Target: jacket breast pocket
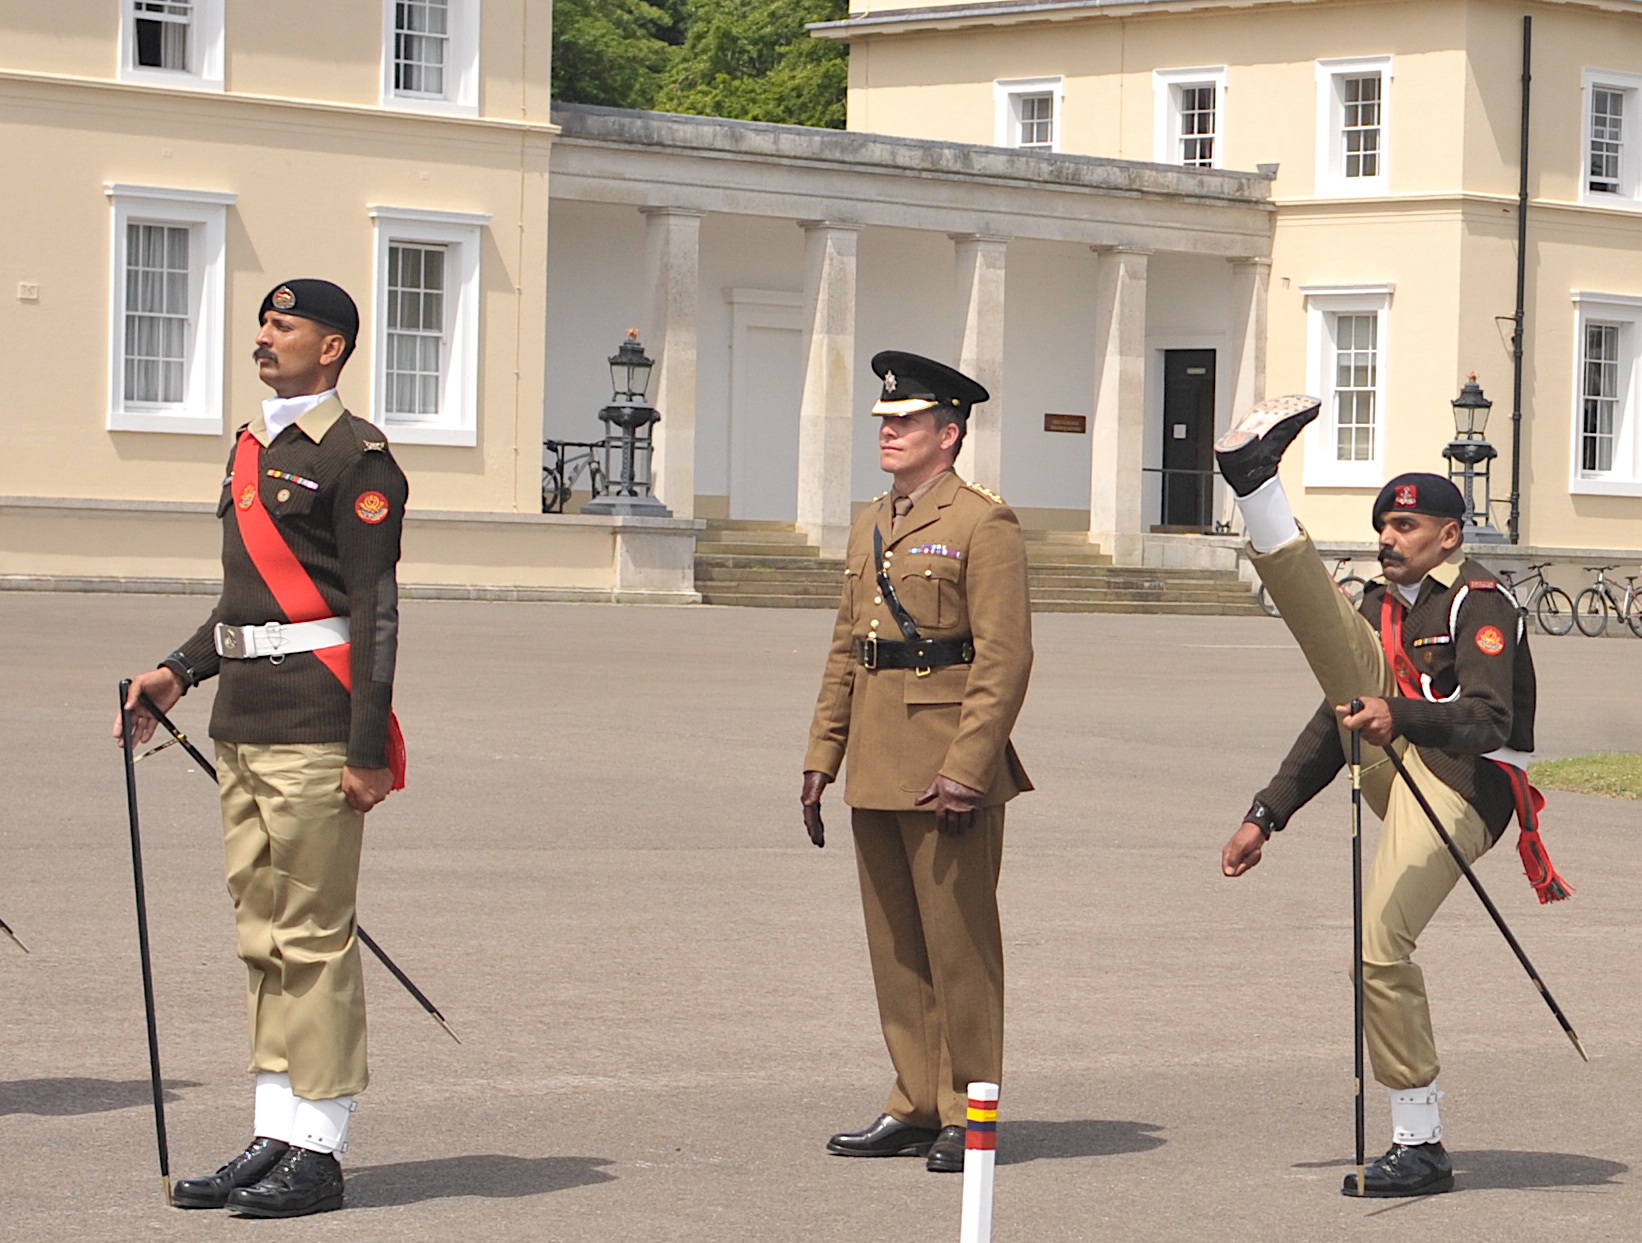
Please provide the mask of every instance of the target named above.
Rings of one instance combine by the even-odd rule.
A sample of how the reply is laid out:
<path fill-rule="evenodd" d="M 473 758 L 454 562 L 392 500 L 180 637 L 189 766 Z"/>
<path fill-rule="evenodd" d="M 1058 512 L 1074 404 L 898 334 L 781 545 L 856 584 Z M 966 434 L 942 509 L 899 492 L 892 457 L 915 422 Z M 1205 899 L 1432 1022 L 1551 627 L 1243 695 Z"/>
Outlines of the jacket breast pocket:
<path fill-rule="evenodd" d="M 312 512 L 316 504 L 318 493 L 314 490 L 303 487 L 293 482 L 269 478 L 263 481 L 262 496 L 263 504 L 271 514 L 277 518 L 304 516 Z"/>
<path fill-rule="evenodd" d="M 959 625 L 962 619 L 961 583 L 962 565 L 956 558 L 930 557 L 904 563 L 897 567 L 896 590 L 903 604 L 921 627 L 949 629 Z"/>

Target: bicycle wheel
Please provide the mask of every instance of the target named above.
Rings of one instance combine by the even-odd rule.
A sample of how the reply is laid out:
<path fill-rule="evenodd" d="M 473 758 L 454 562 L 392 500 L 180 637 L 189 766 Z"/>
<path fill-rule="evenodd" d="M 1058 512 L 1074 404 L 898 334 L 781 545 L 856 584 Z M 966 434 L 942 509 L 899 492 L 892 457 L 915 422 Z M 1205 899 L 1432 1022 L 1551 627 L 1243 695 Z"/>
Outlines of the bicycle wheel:
<path fill-rule="evenodd" d="M 562 476 L 557 470 L 546 468 L 543 473 L 542 502 L 542 513 L 562 513 L 564 505 L 570 495 L 570 490 L 564 486 Z"/>
<path fill-rule="evenodd" d="M 1566 592 L 1556 587 L 1547 587 L 1539 596 L 1535 603 L 1535 618 L 1542 631 L 1549 635 L 1566 636 L 1572 629 L 1575 621 L 1573 602 Z"/>
<path fill-rule="evenodd" d="M 1336 580 L 1338 588 L 1350 603 L 1354 609 L 1360 608 L 1366 587 L 1366 580 L 1354 575 L 1349 575 Z"/>
<path fill-rule="evenodd" d="M 1260 607 L 1266 615 L 1275 618 L 1280 618 L 1281 614 L 1278 608 L 1271 600 L 1263 582 L 1257 590 L 1257 600 Z"/>
<path fill-rule="evenodd" d="M 1603 593 L 1594 586 L 1586 589 L 1579 594 L 1574 603 L 1574 621 L 1581 633 L 1588 637 L 1600 637 L 1605 633 L 1608 622 L 1608 603 Z"/>
<path fill-rule="evenodd" d="M 1637 637 L 1642 638 L 1642 591 L 1631 595 L 1626 602 L 1625 609 L 1625 620 L 1630 629 Z"/>

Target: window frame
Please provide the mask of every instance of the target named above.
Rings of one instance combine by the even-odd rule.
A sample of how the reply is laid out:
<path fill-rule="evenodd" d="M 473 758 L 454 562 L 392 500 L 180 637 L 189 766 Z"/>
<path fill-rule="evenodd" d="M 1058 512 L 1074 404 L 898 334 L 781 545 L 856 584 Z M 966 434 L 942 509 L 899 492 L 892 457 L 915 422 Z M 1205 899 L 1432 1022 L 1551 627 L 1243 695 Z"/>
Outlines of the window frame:
<path fill-rule="evenodd" d="M 119 0 L 121 8 L 120 32 L 118 42 L 116 80 L 121 82 L 213 92 L 224 92 L 225 0 L 192 0 L 194 13 L 190 22 L 189 69 L 181 71 L 135 65 L 136 41 L 136 16 L 134 0 Z"/>
<path fill-rule="evenodd" d="M 385 429 L 396 443 L 474 447 L 478 442 L 477 421 L 480 383 L 481 247 L 492 217 L 486 214 L 374 205 L 366 209 L 375 226 L 374 324 L 371 390 L 372 421 Z M 395 243 L 444 246 L 447 250 L 445 304 L 447 359 L 441 373 L 439 414 L 430 419 L 411 419 L 386 413 L 387 287 L 389 249 Z"/>
<path fill-rule="evenodd" d="M 1213 86 L 1216 92 L 1213 159 L 1207 168 L 1224 168 L 1224 146 L 1226 130 L 1227 65 L 1203 67 L 1153 70 L 1154 105 L 1154 162 L 1181 167 L 1205 167 L 1185 165 L 1181 149 L 1182 91 L 1190 87 Z"/>
<path fill-rule="evenodd" d="M 1389 192 L 1390 142 L 1394 72 L 1394 56 L 1319 59 L 1315 64 L 1317 91 L 1317 116 L 1315 193 L 1321 197 L 1362 197 L 1383 195 Z M 1345 172 L 1343 83 L 1345 79 L 1368 76 L 1377 73 L 1381 80 L 1380 98 L 1378 172 L 1372 177 L 1346 177 Z"/>
<path fill-rule="evenodd" d="M 221 435 L 224 429 L 224 374 L 227 210 L 237 202 L 237 194 L 110 183 L 103 186 L 111 206 L 109 373 L 107 431 Z M 127 275 L 127 226 L 135 222 L 190 228 L 190 322 L 184 400 L 179 403 L 128 403 L 124 386 L 125 295 Z"/>
<path fill-rule="evenodd" d="M 994 145 L 1029 153 L 1057 153 L 1061 151 L 1064 111 L 1064 78 L 1059 75 L 1035 78 L 1002 79 L 994 81 Z M 1024 147 L 1020 144 L 1020 101 L 1027 96 L 1050 95 L 1052 101 L 1051 142 L 1046 146 L 1037 145 Z"/>
<path fill-rule="evenodd" d="M 396 0 L 383 0 L 383 22 L 381 104 L 385 108 L 477 117 L 479 110 L 479 83 L 481 16 L 481 0 L 448 0 L 449 27 L 448 40 L 449 58 L 445 67 L 446 89 L 442 97 L 397 91 L 394 83 L 395 69 Z"/>
<path fill-rule="evenodd" d="M 1322 415 L 1307 428 L 1303 480 L 1307 488 L 1379 488 L 1384 482 L 1389 419 L 1389 346 L 1394 283 L 1345 286 L 1300 286 L 1307 312 L 1307 391 L 1323 400 Z M 1362 461 L 1339 461 L 1335 374 L 1335 337 L 1331 320 L 1338 315 L 1376 315 L 1374 456 Z"/>
<path fill-rule="evenodd" d="M 1642 209 L 1642 74 L 1588 68 L 1583 71 L 1581 102 L 1582 112 L 1578 178 L 1579 202 L 1586 205 L 1633 211 Z M 1595 191 L 1590 188 L 1590 158 L 1593 139 L 1593 114 L 1594 92 L 1598 88 L 1620 93 L 1626 102 L 1625 124 L 1628 130 L 1621 137 L 1620 188 L 1616 191 Z"/>
<path fill-rule="evenodd" d="M 1574 495 L 1642 496 L 1642 366 L 1642 297 L 1575 290 L 1572 296 L 1575 312 L 1575 334 L 1573 339 L 1570 437 L 1569 490 Z M 1619 373 L 1617 421 L 1614 437 L 1614 468 L 1605 472 L 1586 472 L 1582 469 L 1585 331 L 1592 323 L 1619 327 Z"/>

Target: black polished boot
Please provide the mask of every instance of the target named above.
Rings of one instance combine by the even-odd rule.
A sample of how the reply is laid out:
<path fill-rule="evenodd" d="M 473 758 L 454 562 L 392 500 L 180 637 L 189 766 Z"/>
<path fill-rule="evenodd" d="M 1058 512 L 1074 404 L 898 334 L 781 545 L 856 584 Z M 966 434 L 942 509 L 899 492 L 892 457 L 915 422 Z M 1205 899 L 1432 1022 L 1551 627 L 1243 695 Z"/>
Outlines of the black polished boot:
<path fill-rule="evenodd" d="M 862 1131 L 833 1135 L 826 1145 L 827 1152 L 837 1155 L 866 1157 L 925 1156 L 937 1137 L 937 1131 L 904 1123 L 887 1114 L 883 1114 Z"/>
<path fill-rule="evenodd" d="M 964 1168 L 967 1131 L 965 1126 L 955 1125 L 943 1128 L 929 1150 L 925 1167 L 931 1172 L 962 1172 Z"/>
<path fill-rule="evenodd" d="M 288 1150 L 288 1145 L 277 1140 L 257 1136 L 245 1150 L 209 1176 L 178 1180 L 172 1190 L 172 1204 L 183 1209 L 215 1209 L 225 1207 L 231 1192 L 240 1187 L 248 1187 L 260 1181 L 276 1167 Z"/>
<path fill-rule="evenodd" d="M 1303 395 L 1292 395 L 1260 402 L 1237 420 L 1214 444 L 1217 466 L 1222 476 L 1238 497 L 1247 496 L 1276 475 L 1282 455 L 1300 431 L 1316 417 L 1321 404 L 1317 398 Z"/>
<path fill-rule="evenodd" d="M 254 1186 L 238 1188 L 229 1195 L 227 1207 L 238 1215 L 262 1218 L 286 1218 L 342 1209 L 344 1200 L 344 1183 L 341 1168 L 333 1154 L 292 1146 L 275 1168 Z"/>
<path fill-rule="evenodd" d="M 1400 1198 L 1443 1193 L 1453 1189 L 1454 1179 L 1450 1158 L 1439 1141 L 1416 1145 L 1395 1144 L 1382 1156 L 1368 1165 L 1365 1172 L 1363 1198 Z M 1345 1175 L 1341 1194 L 1352 1197 L 1358 1197 L 1356 1173 Z"/>

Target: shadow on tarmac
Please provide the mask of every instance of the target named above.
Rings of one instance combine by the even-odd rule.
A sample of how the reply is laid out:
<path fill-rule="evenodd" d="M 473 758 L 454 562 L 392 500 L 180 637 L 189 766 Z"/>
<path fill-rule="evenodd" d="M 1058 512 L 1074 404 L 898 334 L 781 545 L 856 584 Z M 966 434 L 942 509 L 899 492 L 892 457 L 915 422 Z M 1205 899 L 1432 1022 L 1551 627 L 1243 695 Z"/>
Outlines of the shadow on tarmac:
<path fill-rule="evenodd" d="M 1045 1159 L 1106 1156 L 1148 1151 L 1160 1147 L 1168 1141 L 1154 1133 L 1162 1129 L 1160 1125 L 1142 1122 L 1102 1120 L 1038 1121 L 1005 1121 L 999 1128 L 998 1165 L 1010 1165 Z"/>
<path fill-rule="evenodd" d="M 390 1207 L 455 1197 L 518 1198 L 613 1181 L 615 1176 L 599 1168 L 614 1164 L 610 1159 L 586 1157 L 553 1157 L 531 1158 L 495 1154 L 462 1156 L 349 1169 L 347 1177 L 348 1203 L 353 1207 Z"/>
<path fill-rule="evenodd" d="M 1474 1150 L 1450 1152 L 1455 1175 L 1455 1190 L 1542 1190 L 1616 1186 L 1618 1177 L 1628 1172 L 1631 1167 L 1619 1162 L 1580 1154 L 1503 1150 Z M 1332 1161 L 1296 1163 L 1296 1169 L 1352 1168 L 1351 1161 Z"/>
<path fill-rule="evenodd" d="M 83 1078 L 45 1078 L 0 1082 L 0 1115 L 77 1116 L 152 1105 L 152 1088 L 147 1079 L 123 1081 Z M 175 1090 L 200 1086 L 196 1081 L 166 1080 L 165 1103 L 173 1103 L 181 1099 Z"/>

